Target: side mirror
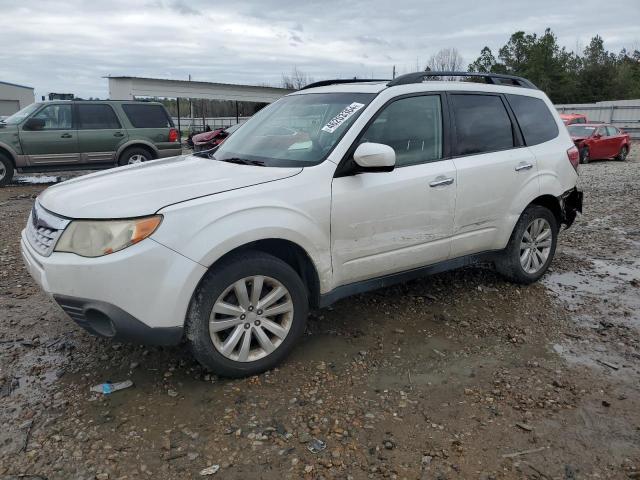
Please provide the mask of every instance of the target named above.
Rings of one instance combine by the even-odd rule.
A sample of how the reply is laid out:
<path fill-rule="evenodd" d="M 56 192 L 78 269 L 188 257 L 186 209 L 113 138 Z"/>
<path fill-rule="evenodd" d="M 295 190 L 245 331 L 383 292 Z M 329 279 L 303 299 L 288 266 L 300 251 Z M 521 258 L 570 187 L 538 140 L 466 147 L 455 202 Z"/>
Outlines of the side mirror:
<path fill-rule="evenodd" d="M 28 130 L 40 130 L 44 129 L 45 125 L 45 119 L 35 118 L 32 117 L 27 120 L 23 125 L 23 129 Z"/>
<path fill-rule="evenodd" d="M 395 151 L 388 145 L 376 143 L 363 143 L 358 146 L 353 155 L 355 163 L 360 167 L 362 172 L 373 171 L 391 171 L 395 168 L 396 158 Z"/>

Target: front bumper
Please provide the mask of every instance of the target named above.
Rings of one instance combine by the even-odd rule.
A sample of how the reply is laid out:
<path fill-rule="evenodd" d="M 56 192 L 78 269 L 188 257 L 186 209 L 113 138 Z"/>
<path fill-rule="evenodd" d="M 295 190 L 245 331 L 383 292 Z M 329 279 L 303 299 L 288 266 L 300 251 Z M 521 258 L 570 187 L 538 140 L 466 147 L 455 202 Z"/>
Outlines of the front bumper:
<path fill-rule="evenodd" d="M 55 252 L 47 257 L 38 254 L 29 243 L 23 230 L 21 244 L 22 255 L 30 274 L 47 293 L 51 294 L 64 311 L 80 325 L 92 333 L 122 341 L 126 340 L 150 344 L 177 344 L 180 340 L 188 307 L 194 290 L 206 271 L 204 267 L 162 245 L 150 238 L 116 253 L 96 258 L 86 258 L 71 253 Z"/>
<path fill-rule="evenodd" d="M 562 218 L 561 219 L 563 224 L 568 228 L 574 223 L 578 213 L 582 213 L 583 205 L 583 192 L 578 190 L 577 187 L 566 192 L 559 197 Z"/>
<path fill-rule="evenodd" d="M 183 326 L 169 327 L 150 327 L 117 306 L 108 303 L 95 300 L 85 299 L 54 294 L 53 298 L 71 319 L 90 333 L 99 336 L 110 338 L 115 341 L 123 341 L 151 345 L 177 345 L 181 340 L 183 332 Z"/>

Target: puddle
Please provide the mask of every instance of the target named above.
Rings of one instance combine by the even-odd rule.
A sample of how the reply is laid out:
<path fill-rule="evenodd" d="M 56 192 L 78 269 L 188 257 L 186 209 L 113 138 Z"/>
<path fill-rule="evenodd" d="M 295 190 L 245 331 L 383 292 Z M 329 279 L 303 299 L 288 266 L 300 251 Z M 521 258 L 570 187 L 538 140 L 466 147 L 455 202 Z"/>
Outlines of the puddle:
<path fill-rule="evenodd" d="M 559 300 L 567 305 L 570 311 L 575 312 L 578 320 L 584 320 L 588 323 L 597 322 L 601 319 L 616 320 L 633 327 L 640 328 L 640 262 L 635 260 L 622 265 L 615 263 L 611 260 L 597 259 L 590 259 L 590 270 L 584 270 L 560 272 L 552 272 L 545 276 L 543 283 Z"/>

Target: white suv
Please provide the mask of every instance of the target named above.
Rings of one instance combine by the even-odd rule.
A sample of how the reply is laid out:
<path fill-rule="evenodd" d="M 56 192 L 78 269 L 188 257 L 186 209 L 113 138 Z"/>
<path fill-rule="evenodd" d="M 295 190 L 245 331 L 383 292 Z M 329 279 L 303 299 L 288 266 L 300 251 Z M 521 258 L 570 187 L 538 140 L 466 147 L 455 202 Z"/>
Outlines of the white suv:
<path fill-rule="evenodd" d="M 206 367 L 227 377 L 255 374 L 280 363 L 303 333 L 308 309 L 322 307 L 350 295 L 480 261 L 491 262 L 509 280 L 527 284 L 541 277 L 552 261 L 561 224 L 569 226 L 582 206 L 582 195 L 576 188 L 579 155 L 548 97 L 523 78 L 476 73 L 486 83 L 435 81 L 431 77 L 453 73 L 421 72 L 386 81 L 328 81 L 294 93 L 263 109 L 216 149 L 194 155 L 159 160 L 79 177 L 47 189 L 38 197 L 22 236 L 22 253 L 32 275 L 74 321 L 96 335 L 153 344 L 178 344 L 185 338 L 197 359 Z"/>

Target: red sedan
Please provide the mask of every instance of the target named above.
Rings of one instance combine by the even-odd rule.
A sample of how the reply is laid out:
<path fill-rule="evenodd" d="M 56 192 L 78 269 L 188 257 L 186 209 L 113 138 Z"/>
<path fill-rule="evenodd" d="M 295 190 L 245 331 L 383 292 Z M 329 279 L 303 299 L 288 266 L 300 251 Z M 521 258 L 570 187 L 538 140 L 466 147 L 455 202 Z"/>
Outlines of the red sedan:
<path fill-rule="evenodd" d="M 619 128 L 606 124 L 574 124 L 567 127 L 572 138 L 580 153 L 580 163 L 586 164 L 593 159 L 614 159 L 624 161 L 628 155 L 631 143 L 629 135 Z"/>

